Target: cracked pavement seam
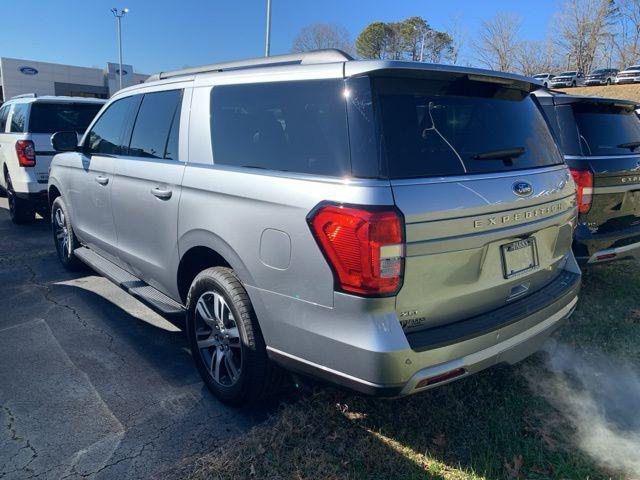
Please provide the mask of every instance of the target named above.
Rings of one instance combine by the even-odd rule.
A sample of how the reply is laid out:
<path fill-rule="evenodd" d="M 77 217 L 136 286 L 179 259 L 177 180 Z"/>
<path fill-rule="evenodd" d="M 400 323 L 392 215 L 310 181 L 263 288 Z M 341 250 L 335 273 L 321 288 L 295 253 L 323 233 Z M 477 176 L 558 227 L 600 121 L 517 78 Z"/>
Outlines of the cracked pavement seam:
<path fill-rule="evenodd" d="M 126 364 L 125 360 L 122 357 L 117 351 L 113 349 L 113 344 L 115 337 L 106 331 L 93 325 L 88 324 L 86 320 L 82 318 L 77 309 L 72 306 L 57 300 L 51 296 L 51 289 L 49 285 L 38 280 L 36 271 L 34 269 L 29 263 L 25 262 L 24 265 L 29 272 L 30 276 L 28 280 L 29 283 L 39 288 L 42 292 L 42 294 L 46 301 L 56 307 L 63 308 L 71 312 L 78 322 L 85 328 L 91 329 L 107 337 L 108 338 L 107 349 L 124 364 Z"/>
<path fill-rule="evenodd" d="M 20 472 L 18 471 L 31 472 L 29 465 L 37 458 L 38 454 L 34 447 L 31 444 L 28 438 L 18 435 L 14 425 L 15 421 L 15 418 L 11 410 L 6 405 L 0 405 L 0 408 L 4 411 L 7 416 L 7 430 L 12 441 L 20 442 L 24 442 L 24 445 L 10 458 L 4 463 L 0 469 L 0 478 L 10 474 Z M 28 449 L 31 453 L 31 457 L 27 463 L 23 466 L 10 471 L 4 471 L 5 466 L 11 463 L 24 449 Z"/>

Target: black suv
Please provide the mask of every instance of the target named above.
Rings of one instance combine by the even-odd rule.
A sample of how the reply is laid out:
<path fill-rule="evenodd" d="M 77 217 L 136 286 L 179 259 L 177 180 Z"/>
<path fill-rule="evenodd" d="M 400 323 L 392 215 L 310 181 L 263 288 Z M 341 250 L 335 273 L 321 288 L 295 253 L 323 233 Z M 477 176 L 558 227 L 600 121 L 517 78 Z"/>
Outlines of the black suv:
<path fill-rule="evenodd" d="M 535 94 L 553 131 L 578 188 L 579 218 L 574 240 L 574 253 L 580 263 L 587 264 L 625 258 L 640 258 L 640 121 L 635 111 L 638 106 L 635 102 L 617 99 L 575 96 L 541 91 Z"/>

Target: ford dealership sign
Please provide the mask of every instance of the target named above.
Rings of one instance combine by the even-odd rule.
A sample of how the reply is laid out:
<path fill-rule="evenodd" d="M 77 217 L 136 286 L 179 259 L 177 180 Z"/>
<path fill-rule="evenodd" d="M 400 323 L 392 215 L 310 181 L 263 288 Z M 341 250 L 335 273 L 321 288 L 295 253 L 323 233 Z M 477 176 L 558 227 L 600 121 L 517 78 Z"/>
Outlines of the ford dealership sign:
<path fill-rule="evenodd" d="M 32 67 L 26 66 L 22 66 L 18 68 L 20 72 L 26 75 L 36 75 L 39 73 L 37 69 Z"/>

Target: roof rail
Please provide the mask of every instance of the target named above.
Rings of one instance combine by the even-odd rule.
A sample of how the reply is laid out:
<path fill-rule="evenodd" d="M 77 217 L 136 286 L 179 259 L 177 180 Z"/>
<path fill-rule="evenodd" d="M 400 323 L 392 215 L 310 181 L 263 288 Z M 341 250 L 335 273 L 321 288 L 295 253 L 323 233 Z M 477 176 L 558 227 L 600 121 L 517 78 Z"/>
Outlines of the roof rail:
<path fill-rule="evenodd" d="M 315 50 L 307 52 L 254 58 L 187 68 L 173 71 L 160 72 L 150 76 L 145 82 L 149 82 L 176 77 L 208 72 L 217 72 L 274 66 L 327 63 L 348 61 L 353 59 L 349 54 L 337 49 L 324 49 L 322 50 Z"/>
<path fill-rule="evenodd" d="M 11 100 L 15 99 L 26 98 L 37 98 L 37 94 L 35 93 L 24 93 L 26 94 L 22 94 L 11 97 Z"/>

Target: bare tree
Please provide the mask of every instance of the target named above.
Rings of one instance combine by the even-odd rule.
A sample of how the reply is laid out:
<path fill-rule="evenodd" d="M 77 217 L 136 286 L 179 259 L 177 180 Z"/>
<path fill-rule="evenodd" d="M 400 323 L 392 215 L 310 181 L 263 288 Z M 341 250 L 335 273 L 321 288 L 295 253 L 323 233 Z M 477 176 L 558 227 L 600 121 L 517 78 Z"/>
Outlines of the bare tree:
<path fill-rule="evenodd" d="M 447 29 L 447 32 L 452 40 L 449 53 L 446 57 L 446 61 L 455 65 L 460 61 L 460 54 L 466 41 L 467 33 L 461 26 L 461 16 L 453 16 Z"/>
<path fill-rule="evenodd" d="M 610 42 L 615 49 L 617 54 L 619 68 L 625 68 L 632 64 L 637 63 L 640 59 L 640 0 L 616 0 L 618 18 L 615 35 L 610 36 Z"/>
<path fill-rule="evenodd" d="M 482 22 L 478 40 L 478 43 L 474 46 L 480 62 L 491 69 L 503 71 L 508 71 L 513 70 L 515 66 L 514 57 L 514 50 L 518 44 L 518 35 L 520 28 L 521 21 L 520 17 L 514 14 L 506 13 L 499 13 L 492 18 Z"/>
<path fill-rule="evenodd" d="M 518 43 L 513 52 L 518 71 L 523 74 L 528 76 L 532 76 L 539 73 L 551 73 L 560 68 L 555 53 L 555 47 L 551 38 L 543 41 L 525 40 Z"/>
<path fill-rule="evenodd" d="M 348 32 L 344 27 L 334 24 L 317 23 L 303 27 L 294 40 L 292 47 L 292 52 L 302 52 L 319 49 L 336 48 L 351 54 L 354 50 L 353 44 L 351 40 Z"/>
<path fill-rule="evenodd" d="M 566 0 L 563 10 L 556 19 L 555 29 L 558 46 L 564 51 L 568 65 L 573 65 L 578 70 L 586 73 L 591 70 L 598 55 L 603 54 L 602 50 L 606 45 L 609 38 L 615 12 L 615 6 L 612 0 Z"/>

